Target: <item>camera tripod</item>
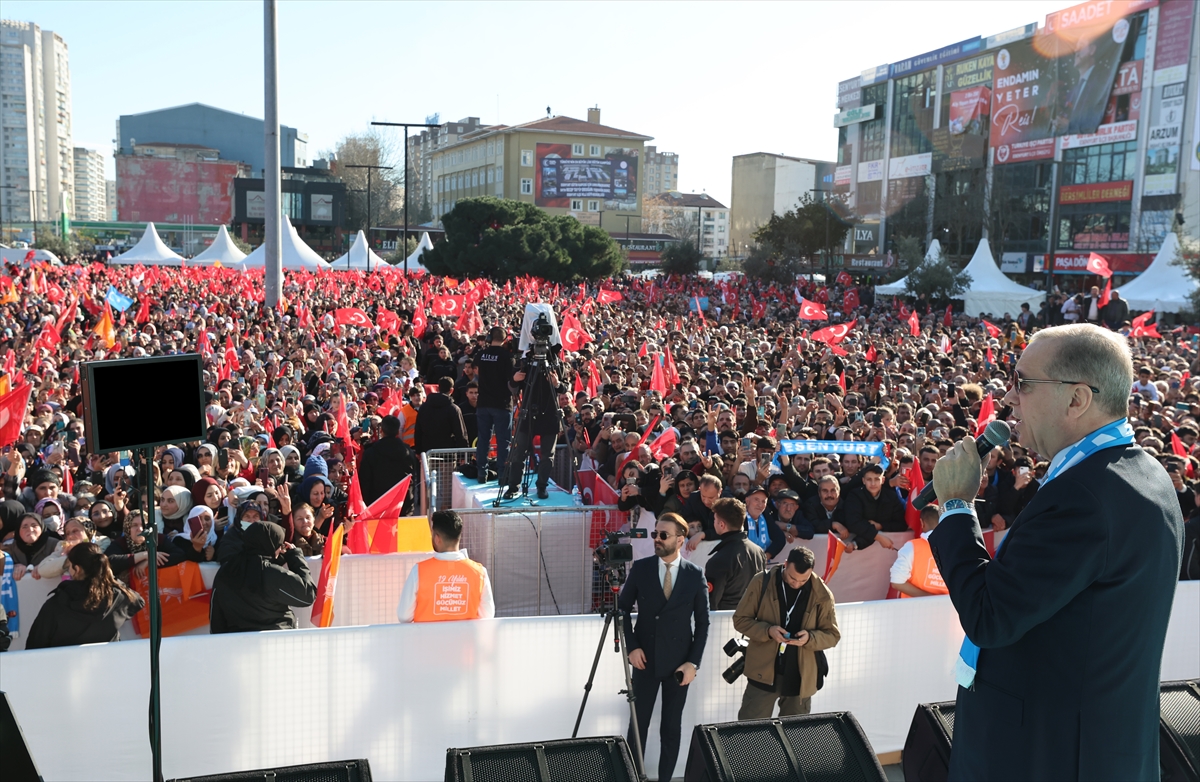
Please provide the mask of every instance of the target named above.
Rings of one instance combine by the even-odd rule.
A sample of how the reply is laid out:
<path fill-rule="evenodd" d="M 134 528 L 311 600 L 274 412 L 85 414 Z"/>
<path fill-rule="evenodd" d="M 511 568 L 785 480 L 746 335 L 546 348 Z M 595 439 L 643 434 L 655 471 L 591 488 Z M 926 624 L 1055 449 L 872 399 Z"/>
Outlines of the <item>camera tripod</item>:
<path fill-rule="evenodd" d="M 585 691 L 571 736 L 576 739 L 593 683 L 610 625 L 615 623 L 613 643 L 613 651 L 621 655 L 625 684 L 625 688 L 617 693 L 625 695 L 629 707 L 633 741 L 633 760 L 639 782 L 646 782 L 647 778 L 644 766 L 642 742 L 638 726 L 627 643 L 622 647 L 624 620 L 627 615 L 618 605 L 616 598 L 625 575 L 625 569 L 623 565 L 615 569 L 609 568 L 604 569 L 604 578 L 614 597 L 612 606 L 606 613 L 603 627 L 587 682 L 584 687 Z"/>

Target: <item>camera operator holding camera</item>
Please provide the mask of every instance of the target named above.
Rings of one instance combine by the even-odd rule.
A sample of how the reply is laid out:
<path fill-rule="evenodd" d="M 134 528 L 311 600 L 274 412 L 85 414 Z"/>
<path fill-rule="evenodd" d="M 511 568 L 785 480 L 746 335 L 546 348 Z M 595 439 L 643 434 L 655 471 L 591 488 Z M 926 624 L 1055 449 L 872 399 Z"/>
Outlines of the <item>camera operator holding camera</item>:
<path fill-rule="evenodd" d="M 777 700 L 780 706 L 780 717 L 810 714 L 811 699 L 822 684 L 826 671 L 823 650 L 834 647 L 840 639 L 833 594 L 813 570 L 815 556 L 809 548 L 797 547 L 791 551 L 785 564 L 772 567 L 750 582 L 733 616 L 734 628 L 749 639 L 744 662 L 747 686 L 738 716 L 739 720 L 771 718 Z"/>
<path fill-rule="evenodd" d="M 510 458 L 511 468 L 507 477 L 508 483 L 505 499 L 511 499 L 517 495 L 517 488 L 523 477 L 523 465 L 532 448 L 534 436 L 541 437 L 536 484 L 538 499 L 548 499 L 548 485 L 553 468 L 558 435 L 562 429 L 562 417 L 557 404 L 557 358 L 562 347 L 555 345 L 549 347 L 543 356 L 537 356 L 537 347 L 532 346 L 512 377 L 509 387 L 513 393 L 527 393 L 530 397 L 521 401 L 522 410 L 514 437 Z M 531 383 L 525 383 L 531 371 L 534 375 Z"/>

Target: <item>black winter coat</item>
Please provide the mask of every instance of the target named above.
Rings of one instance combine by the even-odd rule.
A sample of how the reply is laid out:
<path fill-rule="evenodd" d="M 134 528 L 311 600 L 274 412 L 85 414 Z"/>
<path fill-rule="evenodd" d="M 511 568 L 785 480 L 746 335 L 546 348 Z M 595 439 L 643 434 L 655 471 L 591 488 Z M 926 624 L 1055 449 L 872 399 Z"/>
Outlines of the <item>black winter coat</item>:
<path fill-rule="evenodd" d="M 53 591 L 33 622 L 26 644 L 26 649 L 36 649 L 118 641 L 120 628 L 145 606 L 144 600 L 136 594 L 132 601 L 122 589 L 114 590 L 112 603 L 106 608 L 86 609 L 84 605 L 87 595 L 87 584 L 77 581 L 64 581 Z"/>
<path fill-rule="evenodd" d="M 297 621 L 289 606 L 303 607 L 312 605 L 316 596 L 316 585 L 311 576 L 306 561 L 298 548 L 290 548 L 283 554 L 287 568 L 271 562 L 264 567 L 261 591 L 252 591 L 229 577 L 230 572 L 225 566 L 218 572 L 213 585 L 210 614 L 210 630 L 211 634 L 286 629 L 296 628 Z"/>
<path fill-rule="evenodd" d="M 766 569 L 766 558 L 762 549 L 756 544 L 750 541 L 745 531 L 735 531 L 721 536 L 721 542 L 714 547 L 705 568 L 711 610 L 732 610 L 737 608 L 743 594 L 754 577 Z"/>
<path fill-rule="evenodd" d="M 393 487 L 406 476 L 416 474 L 418 467 L 418 460 L 415 452 L 398 437 L 384 437 L 365 446 L 360 463 L 358 476 L 364 501 L 369 505 Z M 409 491 L 409 498 L 413 497 L 417 492 Z M 406 510 L 409 503 L 406 499 Z"/>
<path fill-rule="evenodd" d="M 465 448 L 468 444 L 466 431 L 461 410 L 448 395 L 436 393 L 429 396 L 418 411 L 414 434 L 415 449 L 419 454 L 434 449 L 457 448 Z"/>

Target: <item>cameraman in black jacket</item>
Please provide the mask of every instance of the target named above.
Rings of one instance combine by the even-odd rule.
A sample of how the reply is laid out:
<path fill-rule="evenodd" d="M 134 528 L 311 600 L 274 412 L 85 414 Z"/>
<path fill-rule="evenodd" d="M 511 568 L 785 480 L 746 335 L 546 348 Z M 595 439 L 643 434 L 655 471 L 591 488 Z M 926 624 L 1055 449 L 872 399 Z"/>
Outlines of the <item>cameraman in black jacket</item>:
<path fill-rule="evenodd" d="M 766 569 L 766 558 L 762 549 L 749 539 L 745 530 L 746 508 L 742 502 L 734 498 L 722 498 L 713 503 L 714 525 L 720 536 L 720 541 L 711 553 L 705 568 L 705 574 L 709 588 L 710 610 L 732 610 L 737 608 L 743 594 L 754 577 Z"/>
<path fill-rule="evenodd" d="M 541 441 L 536 484 L 539 499 L 548 499 L 548 485 L 553 468 L 558 435 L 562 429 L 562 418 L 557 405 L 557 357 L 562 348 L 558 344 L 548 348 L 545 371 L 535 369 L 536 362 L 532 348 L 513 375 L 509 386 L 513 394 L 529 395 L 528 399 L 522 398 L 520 403 L 522 408 L 509 460 L 508 488 L 505 494 L 506 500 L 515 497 L 523 475 L 523 465 L 531 450 L 534 436 L 540 436 Z M 536 372 L 532 385 L 525 383 L 530 372 Z"/>

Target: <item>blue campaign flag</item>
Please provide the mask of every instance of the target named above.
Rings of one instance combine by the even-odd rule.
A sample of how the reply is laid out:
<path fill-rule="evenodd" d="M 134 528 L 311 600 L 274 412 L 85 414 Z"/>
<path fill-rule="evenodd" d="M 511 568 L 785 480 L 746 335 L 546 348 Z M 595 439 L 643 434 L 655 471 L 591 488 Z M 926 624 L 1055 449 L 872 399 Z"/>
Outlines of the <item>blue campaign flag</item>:
<path fill-rule="evenodd" d="M 693 296 L 688 303 L 688 307 L 689 311 L 697 311 L 697 309 L 707 311 L 709 310 L 709 297 L 701 297 Z"/>
<path fill-rule="evenodd" d="M 113 309 L 122 313 L 134 304 L 134 299 L 126 296 L 119 292 L 114 286 L 110 285 L 106 294 L 105 299 Z"/>
<path fill-rule="evenodd" d="M 787 455 L 804 454 L 823 454 L 827 453 L 844 454 L 854 454 L 867 457 L 879 457 L 882 468 L 887 469 L 889 461 L 884 452 L 883 443 L 872 441 L 829 441 L 807 440 L 781 440 L 781 452 Z"/>

